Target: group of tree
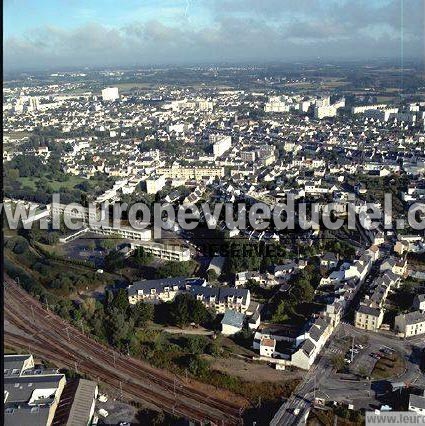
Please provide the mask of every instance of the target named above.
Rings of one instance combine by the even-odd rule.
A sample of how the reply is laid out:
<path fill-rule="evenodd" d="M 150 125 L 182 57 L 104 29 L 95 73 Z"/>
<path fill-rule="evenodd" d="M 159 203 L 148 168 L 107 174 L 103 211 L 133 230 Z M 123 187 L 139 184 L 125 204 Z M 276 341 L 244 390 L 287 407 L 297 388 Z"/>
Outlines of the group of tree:
<path fill-rule="evenodd" d="M 272 311 L 272 321 L 278 323 L 286 322 L 286 321 L 299 315 L 298 306 L 303 303 L 308 303 L 312 301 L 314 297 L 314 288 L 312 284 L 314 281 L 314 272 L 313 268 L 307 267 L 298 273 L 297 273 L 290 282 L 291 287 L 287 293 L 280 294 L 276 296 L 271 307 Z"/>
<path fill-rule="evenodd" d="M 192 259 L 188 261 L 184 261 L 180 262 L 174 261 L 167 261 L 156 270 L 156 274 L 157 278 L 179 277 L 182 276 L 186 277 L 192 275 L 195 268 L 196 264 Z"/>
<path fill-rule="evenodd" d="M 141 327 L 145 327 L 148 322 L 153 320 L 154 314 L 154 305 L 141 302 L 135 305 L 130 305 L 128 301 L 127 294 L 125 289 L 120 289 L 115 293 L 107 290 L 105 299 L 101 301 L 91 298 L 86 298 L 82 304 L 77 305 L 66 299 L 62 299 L 56 306 L 57 313 L 66 319 L 71 321 L 78 327 L 86 328 L 85 332 L 89 332 L 101 340 L 105 341 L 122 351 L 132 351 L 132 347 L 139 344 L 135 335 L 136 328 Z"/>
<path fill-rule="evenodd" d="M 169 319 L 170 323 L 177 326 L 184 327 L 192 323 L 199 324 L 205 324 L 212 321 L 213 317 L 210 311 L 204 306 L 202 302 L 196 299 L 190 294 L 183 293 L 176 296 L 174 300 L 168 305 Z"/>

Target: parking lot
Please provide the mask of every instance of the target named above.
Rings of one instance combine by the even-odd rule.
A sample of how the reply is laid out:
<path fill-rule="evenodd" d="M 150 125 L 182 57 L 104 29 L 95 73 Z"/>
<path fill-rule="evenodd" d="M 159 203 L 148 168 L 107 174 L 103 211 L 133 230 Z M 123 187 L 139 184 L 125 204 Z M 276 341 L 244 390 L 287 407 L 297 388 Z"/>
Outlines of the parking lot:
<path fill-rule="evenodd" d="M 367 346 L 364 350 L 359 353 L 352 365 L 350 365 L 350 370 L 354 373 L 364 376 L 371 377 L 373 371 L 378 361 L 383 358 L 386 359 L 391 358 L 395 352 L 394 349 L 384 345 L 372 344 Z"/>
<path fill-rule="evenodd" d="M 134 424 L 137 411 L 138 410 L 134 407 L 125 403 L 115 400 L 111 397 L 107 396 L 107 402 L 101 402 L 98 397 L 96 401 L 95 412 L 95 416 L 99 419 L 97 424 L 102 425 L 120 425 L 125 426 L 130 424 Z"/>

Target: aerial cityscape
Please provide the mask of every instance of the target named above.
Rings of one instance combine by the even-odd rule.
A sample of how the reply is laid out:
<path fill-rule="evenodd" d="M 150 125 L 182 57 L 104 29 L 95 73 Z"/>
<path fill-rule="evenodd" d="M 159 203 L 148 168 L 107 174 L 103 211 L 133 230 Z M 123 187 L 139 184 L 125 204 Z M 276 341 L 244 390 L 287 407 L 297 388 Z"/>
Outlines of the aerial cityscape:
<path fill-rule="evenodd" d="M 67 2 L 12 0 L 4 3 L 3 160 L 2 213 L 4 425 L 54 425 L 356 425 L 425 423 L 425 27 L 425 3 L 421 0 L 326 1 L 188 0 Z"/>

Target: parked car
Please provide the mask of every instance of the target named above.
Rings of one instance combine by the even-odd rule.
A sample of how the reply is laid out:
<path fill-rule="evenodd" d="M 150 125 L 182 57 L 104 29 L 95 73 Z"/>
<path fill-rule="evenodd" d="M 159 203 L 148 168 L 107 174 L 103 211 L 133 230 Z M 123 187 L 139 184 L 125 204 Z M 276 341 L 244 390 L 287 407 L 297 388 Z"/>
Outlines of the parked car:
<path fill-rule="evenodd" d="M 106 394 L 101 394 L 98 396 L 98 400 L 101 402 L 107 402 L 108 400 L 108 398 Z"/>
<path fill-rule="evenodd" d="M 99 409 L 99 415 L 100 415 L 105 418 L 109 415 L 108 411 L 106 411 L 106 410 L 102 408 L 103 409 Z"/>

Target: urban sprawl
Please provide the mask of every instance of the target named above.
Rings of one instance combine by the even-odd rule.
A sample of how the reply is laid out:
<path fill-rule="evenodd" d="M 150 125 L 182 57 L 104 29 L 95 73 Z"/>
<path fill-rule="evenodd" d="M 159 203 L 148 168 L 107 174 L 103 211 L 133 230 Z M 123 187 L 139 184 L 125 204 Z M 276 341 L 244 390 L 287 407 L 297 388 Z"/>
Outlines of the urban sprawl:
<path fill-rule="evenodd" d="M 171 422 L 186 419 L 214 424 L 327 424 L 339 417 L 361 425 L 366 411 L 411 411 L 425 416 L 425 98 L 407 91 L 394 94 L 381 84 L 366 84 L 336 80 L 309 75 L 307 71 L 286 78 L 286 72 L 253 67 L 208 67 L 187 69 L 178 85 L 163 69 L 59 72 L 23 76 L 5 83 L 3 90 L 4 211 L 10 224 L 19 207 L 32 212 L 5 229 L 5 344 L 14 351 L 4 356 L 4 410 L 6 425 L 43 424 L 130 424 L 138 416 L 142 425 L 159 416 L 152 407 L 163 410 Z M 387 198 L 391 197 L 391 215 L 385 215 Z M 323 214 L 309 223 L 315 211 Z M 235 73 L 243 83 L 235 84 Z"/>

